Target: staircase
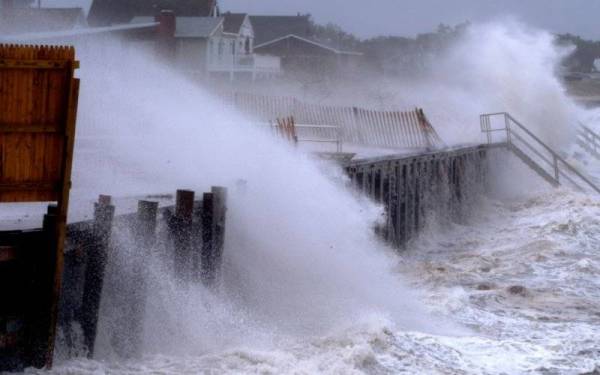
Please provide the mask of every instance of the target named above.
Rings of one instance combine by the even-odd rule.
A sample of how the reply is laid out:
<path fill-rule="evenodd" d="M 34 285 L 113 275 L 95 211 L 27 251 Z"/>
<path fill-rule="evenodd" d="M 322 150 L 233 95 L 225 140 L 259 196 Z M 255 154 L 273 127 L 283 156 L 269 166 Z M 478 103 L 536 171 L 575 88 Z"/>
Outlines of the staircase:
<path fill-rule="evenodd" d="M 600 160 L 600 136 L 583 124 L 579 123 L 577 135 L 577 143 L 587 152 L 593 157 Z"/>
<path fill-rule="evenodd" d="M 481 131 L 486 134 L 488 144 L 500 145 L 508 148 L 512 153 L 553 186 L 566 185 L 572 186 L 581 191 L 594 191 L 600 194 L 600 188 L 586 176 L 569 163 L 554 150 L 508 113 L 502 112 L 498 113 L 484 114 L 480 116 Z M 582 128 L 578 140 L 586 144 L 585 149 L 592 154 L 600 150 L 600 138 L 585 126 L 581 125 Z M 495 132 L 505 136 L 503 140 L 499 141 L 494 140 Z"/>

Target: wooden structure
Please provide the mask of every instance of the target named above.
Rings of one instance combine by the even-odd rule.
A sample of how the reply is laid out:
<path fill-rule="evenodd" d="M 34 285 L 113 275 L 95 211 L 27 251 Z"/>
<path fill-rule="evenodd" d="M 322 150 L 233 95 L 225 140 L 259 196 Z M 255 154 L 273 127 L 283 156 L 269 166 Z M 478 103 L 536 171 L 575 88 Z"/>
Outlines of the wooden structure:
<path fill-rule="evenodd" d="M 279 119 L 281 118 L 276 118 L 276 124 L 272 126 L 276 134 L 276 135 L 286 140 L 295 145 L 297 145 L 298 141 L 298 137 L 296 133 L 296 128 L 294 118 L 290 116 L 290 117 Z"/>
<path fill-rule="evenodd" d="M 293 117 L 296 124 L 309 125 L 319 125 L 324 127 L 304 127 L 301 135 L 313 138 L 331 138 L 331 130 L 326 126 L 333 126 L 340 129 L 341 142 L 372 147 L 408 149 L 434 149 L 445 145 L 427 118 L 423 110 L 418 108 L 411 111 L 379 111 L 354 107 L 325 106 L 318 104 L 309 104 L 292 97 L 280 97 L 238 93 L 226 95 L 227 100 L 244 113 L 253 118 L 263 122 L 271 122 L 275 119 Z"/>
<path fill-rule="evenodd" d="M 117 353 L 124 357 L 134 357 L 140 354 L 140 345 L 142 340 L 145 297 L 147 290 L 147 273 L 148 259 L 153 256 L 161 256 L 174 266 L 170 269 L 181 284 L 202 283 L 210 287 L 218 281 L 225 241 L 225 227 L 227 191 L 224 187 L 212 187 L 211 191 L 202 194 L 202 200 L 194 200 L 195 192 L 187 190 L 177 190 L 175 205 L 160 208 L 157 201 L 139 200 L 137 212 L 118 216 L 114 215 L 115 208 L 110 197 L 101 196 L 95 207 L 94 220 L 67 225 L 67 243 L 65 255 L 65 270 L 60 312 L 60 324 L 67 347 L 74 348 L 83 345 L 91 358 L 94 353 L 94 343 L 96 338 L 100 300 L 103 291 L 109 252 L 115 254 L 132 245 L 139 257 L 132 261 L 129 268 L 116 271 L 118 275 L 111 275 L 119 280 L 119 297 L 118 308 L 123 310 L 118 321 L 111 322 L 111 326 L 117 327 L 116 332 L 109 332 Z M 73 325 L 80 325 L 83 333 L 83 342 L 77 342 L 72 330 Z M 118 238 L 128 238 L 124 243 L 120 243 Z M 114 292 L 109 290 L 105 295 Z"/>
<path fill-rule="evenodd" d="M 0 45 L 0 202 L 58 202 L 49 211 L 46 217 L 43 235 L 32 235 L 32 243 L 4 239 L 11 247 L 14 260 L 8 267 L 22 267 L 22 271 L 31 273 L 21 275 L 30 281 L 24 289 L 21 293 L 33 293 L 27 298 L 38 298 L 34 305 L 28 305 L 17 298 L 3 303 L 15 309 L 11 318 L 22 323 L 17 342 L 21 339 L 26 351 L 15 355 L 23 360 L 24 364 L 39 367 L 51 365 L 63 261 L 63 248 L 69 196 L 72 156 L 74 141 L 79 82 L 73 75 L 78 66 L 73 47 Z M 0 319 L 5 325 L 9 318 L 4 315 Z M 8 328 L 0 326 L 0 336 L 4 330 L 8 333 Z M 34 311 L 41 316 L 27 315 Z M 26 260 L 27 255 L 35 257 Z"/>
<path fill-rule="evenodd" d="M 376 231 L 395 247 L 401 248 L 434 220 L 442 221 L 461 221 L 486 190 L 487 182 L 487 156 L 489 151 L 487 146 L 475 146 L 446 151 L 425 153 L 411 156 L 394 156 L 352 161 L 345 167 L 353 183 L 357 189 L 385 207 L 386 223 Z"/>

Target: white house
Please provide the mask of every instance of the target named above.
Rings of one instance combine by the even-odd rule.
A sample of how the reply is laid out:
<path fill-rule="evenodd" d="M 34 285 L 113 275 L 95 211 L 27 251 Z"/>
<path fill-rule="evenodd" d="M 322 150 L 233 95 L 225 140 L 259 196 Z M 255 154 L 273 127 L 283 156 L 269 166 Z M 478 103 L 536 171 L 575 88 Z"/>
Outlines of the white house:
<path fill-rule="evenodd" d="M 281 72 L 280 58 L 275 56 L 263 55 L 254 54 L 254 30 L 250 18 L 247 14 L 234 13 L 222 13 L 223 23 L 223 29 L 218 38 L 211 39 L 212 58 L 210 61 L 209 70 L 213 75 L 224 74 L 228 74 L 231 81 L 239 77 L 246 77 L 255 80 L 259 78 L 270 78 L 279 75 Z"/>
<path fill-rule="evenodd" d="M 158 29 L 157 39 L 164 43 L 165 31 L 169 34 L 171 56 L 177 68 L 193 76 L 212 77 L 224 76 L 230 80 L 234 80 L 243 78 L 250 79 L 268 78 L 279 75 L 281 71 L 279 58 L 274 56 L 256 55 L 253 51 L 254 36 L 253 29 L 248 16 L 228 13 L 220 17 L 184 17 L 176 16 L 171 12 L 163 11 L 158 17 L 134 17 L 131 24 L 145 24 L 157 20 L 161 25 Z"/>

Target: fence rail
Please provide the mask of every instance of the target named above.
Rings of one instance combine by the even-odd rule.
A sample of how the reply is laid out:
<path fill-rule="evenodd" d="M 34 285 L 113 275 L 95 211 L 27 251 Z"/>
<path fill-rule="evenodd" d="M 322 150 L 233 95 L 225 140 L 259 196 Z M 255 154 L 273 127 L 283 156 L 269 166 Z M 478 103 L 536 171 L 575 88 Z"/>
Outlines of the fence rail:
<path fill-rule="evenodd" d="M 423 110 L 418 108 L 411 111 L 379 111 L 355 107 L 329 106 L 305 103 L 293 97 L 287 97 L 267 96 L 241 93 L 227 94 L 226 99 L 244 113 L 262 122 L 273 122 L 277 119 L 293 116 L 297 124 L 339 127 L 339 142 L 351 143 L 364 146 L 388 148 L 431 149 L 442 146 L 443 142 L 425 115 Z M 321 132 L 325 132 L 325 128 L 321 128 Z"/>

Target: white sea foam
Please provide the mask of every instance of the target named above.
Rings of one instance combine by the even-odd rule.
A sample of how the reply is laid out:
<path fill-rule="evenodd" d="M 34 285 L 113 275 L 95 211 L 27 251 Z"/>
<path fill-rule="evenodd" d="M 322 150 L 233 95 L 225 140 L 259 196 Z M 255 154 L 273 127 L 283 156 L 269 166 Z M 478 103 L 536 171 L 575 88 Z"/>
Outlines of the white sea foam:
<path fill-rule="evenodd" d="M 381 212 L 369 202 L 361 202 L 326 177 L 312 161 L 247 125 L 239 115 L 221 111 L 215 101 L 187 82 L 133 55 L 134 68 L 100 69 L 82 55 L 83 87 L 74 186 L 75 200 L 86 201 L 88 193 L 134 194 L 169 191 L 182 187 L 204 190 L 211 184 L 227 185 L 240 178 L 249 181 L 246 193 L 232 193 L 228 222 L 223 285 L 220 293 L 212 294 L 200 287 L 182 290 L 156 263 L 147 271 L 155 293 L 148 296 L 144 358 L 123 362 L 110 357 L 110 340 L 100 340 L 99 360 L 71 359 L 58 364 L 54 373 L 317 373 L 524 373 L 528 372 L 577 373 L 599 366 L 599 242 L 599 200 L 564 190 L 539 192 L 538 197 L 489 201 L 473 219 L 416 242 L 400 259 L 375 240 L 370 228 Z M 478 113 L 505 109 L 524 119 L 557 146 L 569 145 L 567 118 L 579 110 L 565 97 L 552 71 L 564 52 L 555 48 L 548 33 L 494 24 L 475 28 L 441 66 L 430 86 L 419 86 L 412 98 L 425 100 L 430 109 L 442 105 L 446 118 L 438 117 L 439 130 L 453 141 L 476 138 Z M 444 317 L 465 327 L 460 336 L 450 334 L 436 322 Z M 409 287 L 426 298 L 429 312 L 423 313 Z M 100 324 L 110 332 L 110 316 L 102 315 Z M 443 67 L 462 68 L 463 73 L 448 71 Z"/>

